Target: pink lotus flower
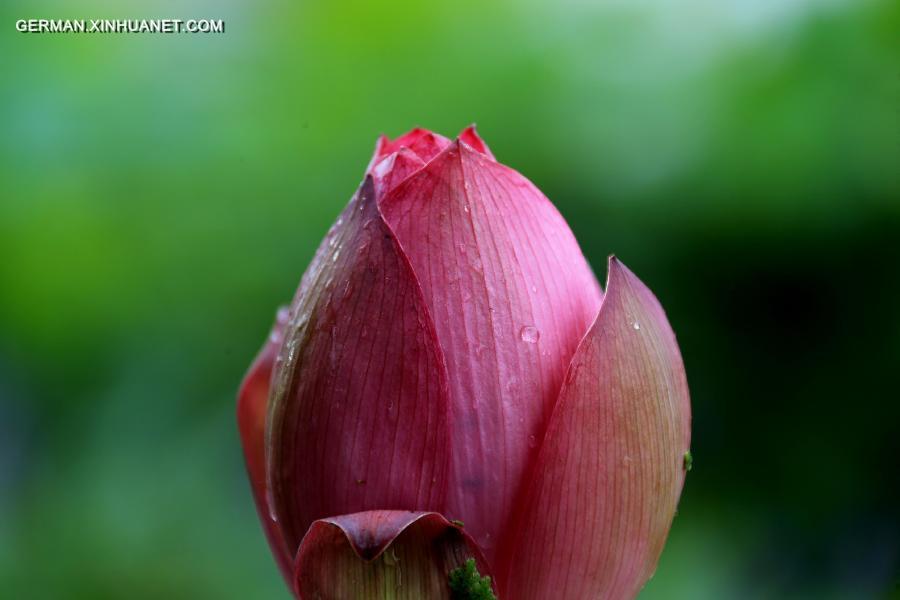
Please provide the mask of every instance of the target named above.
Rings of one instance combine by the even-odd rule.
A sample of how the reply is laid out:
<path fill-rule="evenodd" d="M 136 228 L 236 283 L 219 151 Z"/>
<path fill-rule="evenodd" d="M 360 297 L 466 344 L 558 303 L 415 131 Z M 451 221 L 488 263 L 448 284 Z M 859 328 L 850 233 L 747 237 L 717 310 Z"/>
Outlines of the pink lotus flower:
<path fill-rule="evenodd" d="M 656 298 L 622 263 L 610 257 L 604 294 L 564 219 L 535 186 L 517 172 L 498 163 L 472 127 L 453 140 L 418 128 L 394 140 L 380 139 L 362 185 L 329 232 L 302 279 L 289 311 L 280 311 L 273 331 L 243 382 L 238 403 L 239 425 L 255 501 L 277 562 L 297 598 L 465 598 L 459 587 L 466 577 L 505 600 L 632 598 L 654 572 L 682 490 L 690 433 L 690 407 L 684 369 L 675 337 Z"/>

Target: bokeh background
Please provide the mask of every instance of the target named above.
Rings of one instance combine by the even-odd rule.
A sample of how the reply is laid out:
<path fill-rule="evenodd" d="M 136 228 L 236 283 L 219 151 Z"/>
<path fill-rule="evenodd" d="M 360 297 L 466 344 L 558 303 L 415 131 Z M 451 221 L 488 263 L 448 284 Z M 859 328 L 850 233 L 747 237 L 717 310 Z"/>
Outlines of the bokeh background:
<path fill-rule="evenodd" d="M 396 135 L 417 124 L 451 135 L 473 121 L 501 160 L 530 177 L 561 208 L 601 277 L 605 256 L 614 251 L 658 293 L 680 338 L 694 400 L 694 462 L 666 551 L 642 599 L 897 597 L 900 559 L 900 399 L 896 387 L 900 364 L 900 3 L 884 0 L 613 0 L 402 2 L 281 0 L 205 2 L 4 1 L 0 9 L 0 598 L 287 599 L 260 530 L 243 470 L 234 417 L 234 393 L 279 304 L 289 300 L 313 250 L 358 183 L 378 133 Z M 225 18 L 225 35 L 30 35 L 15 32 L 16 18 Z"/>

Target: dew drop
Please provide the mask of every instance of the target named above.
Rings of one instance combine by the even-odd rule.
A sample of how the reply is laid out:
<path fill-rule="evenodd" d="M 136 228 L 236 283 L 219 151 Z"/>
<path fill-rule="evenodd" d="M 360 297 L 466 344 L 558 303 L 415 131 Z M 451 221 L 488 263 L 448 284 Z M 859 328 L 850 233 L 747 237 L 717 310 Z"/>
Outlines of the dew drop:
<path fill-rule="evenodd" d="M 537 343 L 540 337 L 540 331 L 536 327 L 532 326 L 523 326 L 520 331 L 520 337 L 522 341 L 528 343 L 532 344 Z"/>
<path fill-rule="evenodd" d="M 636 320 L 633 324 L 634 331 L 635 330 L 640 330 L 640 326 L 638 322 Z"/>
<path fill-rule="evenodd" d="M 536 436 L 532 434 L 533 435 L 529 435 L 528 440 L 528 444 L 530 448 L 534 448 L 537 447 L 537 441 Z"/>

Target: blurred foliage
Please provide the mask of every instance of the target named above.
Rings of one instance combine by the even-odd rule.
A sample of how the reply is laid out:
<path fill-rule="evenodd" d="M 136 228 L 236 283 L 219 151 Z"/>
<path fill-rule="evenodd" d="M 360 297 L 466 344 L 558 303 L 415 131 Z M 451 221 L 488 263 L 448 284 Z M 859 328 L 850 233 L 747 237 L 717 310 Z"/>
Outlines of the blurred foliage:
<path fill-rule="evenodd" d="M 234 391 L 280 304 L 288 300 L 317 243 L 358 183 L 377 133 L 396 135 L 417 124 L 451 135 L 473 120 L 498 157 L 535 181 L 566 215 L 595 267 L 614 251 L 658 293 L 680 338 L 693 394 L 695 463 L 660 568 L 642 598 L 868 598 L 898 594 L 900 441 L 895 377 L 900 349 L 898 265 L 900 261 L 900 80 L 897 69 L 900 4 L 886 0 L 714 0 L 426 2 L 138 2 L 8 0 L 0 5 L 0 120 L 5 135 L 0 140 L 0 596 L 12 598 L 287 598 L 260 531 L 243 471 L 233 415 Z M 224 18 L 226 35 L 29 35 L 14 32 L 15 19 L 36 18 Z"/>

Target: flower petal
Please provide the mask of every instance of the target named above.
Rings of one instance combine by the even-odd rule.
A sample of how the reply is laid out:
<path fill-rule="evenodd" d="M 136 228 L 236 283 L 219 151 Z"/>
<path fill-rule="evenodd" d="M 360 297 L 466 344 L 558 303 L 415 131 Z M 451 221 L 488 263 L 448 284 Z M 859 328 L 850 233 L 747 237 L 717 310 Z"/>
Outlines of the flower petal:
<path fill-rule="evenodd" d="M 463 142 L 482 154 L 493 160 L 496 159 L 485 142 L 479 135 L 476 130 L 476 126 L 473 124 L 464 129 L 459 136 L 459 140 Z"/>
<path fill-rule="evenodd" d="M 463 530 L 436 513 L 396 511 L 370 511 L 319 520 L 314 523 L 302 542 L 295 565 L 295 590 L 301 600 L 323 599 L 332 600 L 393 600 L 450 599 L 449 572 L 475 557 L 479 572 L 486 573 L 487 565 L 478 548 Z"/>
<path fill-rule="evenodd" d="M 313 521 L 327 516 L 381 508 L 420 510 L 439 509 L 443 506 L 450 451 L 448 428 L 448 388 L 445 364 L 414 273 L 378 210 L 371 176 L 366 181 L 340 217 L 311 264 L 293 304 L 275 374 L 267 424 L 267 472 L 274 510 L 289 548 L 295 549 Z"/>
<path fill-rule="evenodd" d="M 607 292 L 598 317 L 574 356 L 536 466 L 535 476 L 518 522 L 519 530 L 507 576 L 501 587 L 507 597 L 521 600 L 555 598 L 632 598 L 652 574 L 666 538 L 684 481 L 684 458 L 690 443 L 690 409 L 687 383 L 677 343 L 663 311 L 653 294 L 618 260 L 610 258 Z"/>
<path fill-rule="evenodd" d="M 375 186 L 376 197 L 380 197 L 395 187 L 414 172 L 425 165 L 421 158 L 411 150 L 407 148 L 401 148 L 377 164 L 371 171 Z"/>
<path fill-rule="evenodd" d="M 450 140 L 443 136 L 430 131 L 423 131 L 425 132 L 410 139 L 410 135 L 403 136 L 394 142 L 396 148 L 401 148 L 406 146 L 420 157 L 423 162 L 429 162 L 450 144 Z"/>
<path fill-rule="evenodd" d="M 382 160 L 403 148 L 408 148 L 418 156 L 422 161 L 427 163 L 450 144 L 450 140 L 443 136 L 422 128 L 415 128 L 405 134 L 400 136 L 393 141 L 384 136 L 379 137 L 374 155 L 367 170 L 367 174 Z"/>
<path fill-rule="evenodd" d="M 270 510 L 266 488 L 265 451 L 265 423 L 272 368 L 282 341 L 283 331 L 289 314 L 285 307 L 278 311 L 272 331 L 244 378 L 238 394 L 237 415 L 238 425 L 245 457 L 245 461 L 257 510 L 267 538 L 280 570 L 287 581 L 291 581 L 293 553 L 288 551 L 278 524 L 270 518 Z"/>
<path fill-rule="evenodd" d="M 381 209 L 416 272 L 447 363 L 451 392 L 453 454 L 446 515 L 465 520 L 468 529 L 491 560 L 517 495 L 522 491 L 524 475 L 536 454 L 572 354 L 595 316 L 601 297 L 600 289 L 567 224 L 548 200 L 522 176 L 463 143 L 456 142 L 380 200 Z"/>

